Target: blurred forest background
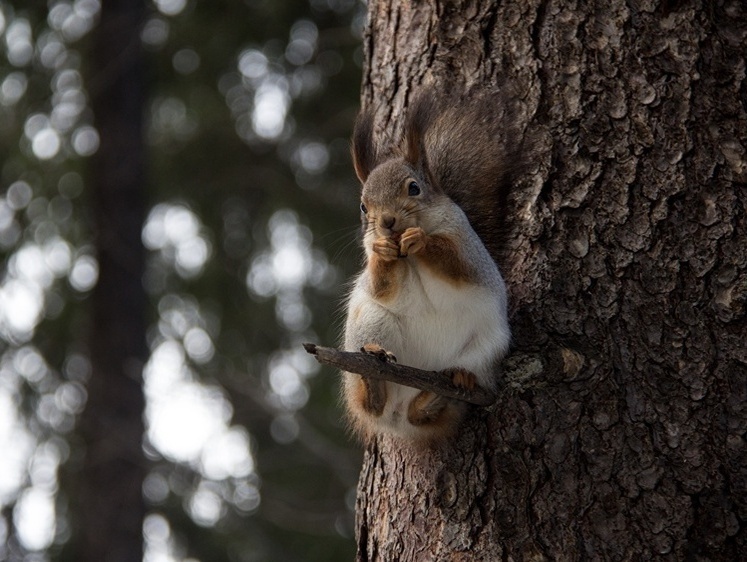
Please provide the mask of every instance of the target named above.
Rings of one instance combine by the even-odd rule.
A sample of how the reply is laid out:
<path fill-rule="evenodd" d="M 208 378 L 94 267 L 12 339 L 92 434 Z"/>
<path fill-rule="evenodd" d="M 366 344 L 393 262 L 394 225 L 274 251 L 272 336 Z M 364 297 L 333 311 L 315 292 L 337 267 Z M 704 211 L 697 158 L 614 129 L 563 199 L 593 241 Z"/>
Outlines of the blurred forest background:
<path fill-rule="evenodd" d="M 360 457 L 341 420 L 334 372 L 322 372 L 300 345 L 304 340 L 333 345 L 338 338 L 344 282 L 359 263 L 357 191 L 348 156 L 348 138 L 358 103 L 365 5 L 358 0 L 159 0 L 143 3 L 121 0 L 0 0 L 0 543 L 0 560 L 83 560 L 78 545 L 84 527 L 108 516 L 91 511 L 91 497 L 106 500 L 128 478 L 90 476 L 107 465 L 90 468 L 99 437 L 115 451 L 134 429 L 135 482 L 143 481 L 132 503 L 108 506 L 141 520 L 144 559 L 153 562 L 191 559 L 207 561 L 348 560 L 353 556 L 352 519 Z M 99 29 L 110 8 L 135 16 Z M 116 120 L 141 147 L 111 137 Z M 136 234 L 130 241 L 112 234 L 121 224 Z M 129 277 L 108 274 L 121 260 Z M 136 393 L 119 386 L 123 378 L 136 384 Z M 129 470 L 114 451 L 114 467 Z M 117 188 L 135 197 L 117 200 Z M 108 481 L 111 489 L 89 489 Z"/>

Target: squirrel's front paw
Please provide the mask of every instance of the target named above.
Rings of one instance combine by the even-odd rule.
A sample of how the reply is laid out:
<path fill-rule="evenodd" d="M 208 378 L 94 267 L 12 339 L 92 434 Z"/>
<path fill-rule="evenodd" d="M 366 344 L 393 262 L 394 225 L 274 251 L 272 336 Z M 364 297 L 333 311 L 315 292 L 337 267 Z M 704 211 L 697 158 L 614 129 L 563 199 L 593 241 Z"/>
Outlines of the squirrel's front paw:
<path fill-rule="evenodd" d="M 453 385 L 468 390 L 473 390 L 477 385 L 477 379 L 475 374 L 463 368 L 446 369 L 446 373 L 451 376 Z"/>
<path fill-rule="evenodd" d="M 377 344 L 372 343 L 368 343 L 361 348 L 361 352 L 373 355 L 385 362 L 397 363 L 396 357 L 391 353 L 386 350 L 381 346 Z"/>
<path fill-rule="evenodd" d="M 373 251 L 379 256 L 386 261 L 393 261 L 399 258 L 399 245 L 391 239 L 386 237 L 380 237 L 375 240 L 373 244 Z"/>
<path fill-rule="evenodd" d="M 399 249 L 402 256 L 405 257 L 410 254 L 414 254 L 423 250 L 426 245 L 427 236 L 424 230 L 419 227 L 410 227 L 405 230 L 401 237 Z"/>

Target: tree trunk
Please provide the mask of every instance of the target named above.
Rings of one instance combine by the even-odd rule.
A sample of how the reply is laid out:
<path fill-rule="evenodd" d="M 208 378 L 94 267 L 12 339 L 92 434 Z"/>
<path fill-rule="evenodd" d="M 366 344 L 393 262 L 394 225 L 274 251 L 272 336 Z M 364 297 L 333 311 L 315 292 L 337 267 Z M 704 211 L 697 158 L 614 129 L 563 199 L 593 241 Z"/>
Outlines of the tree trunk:
<path fill-rule="evenodd" d="M 515 185 L 506 219 L 506 258 L 500 263 L 510 291 L 515 352 L 506 362 L 507 383 L 495 407 L 476 410 L 455 441 L 433 450 L 412 450 L 384 437 L 367 447 L 357 495 L 357 560 L 651 560 L 747 560 L 747 322 L 747 189 L 747 86 L 744 55 L 747 50 L 747 16 L 743 2 L 613 1 L 583 3 L 510 0 L 498 3 L 487 0 L 423 2 L 371 0 L 364 42 L 363 104 L 377 108 L 377 134 L 399 129 L 404 109 L 422 83 L 440 90 L 501 84 L 506 96 L 521 101 L 517 117 L 532 132 L 531 169 Z"/>
<path fill-rule="evenodd" d="M 96 126 L 100 136 L 100 148 L 93 158 L 91 180 L 99 271 L 99 278 L 92 297 L 92 330 L 90 336 L 92 376 L 88 386 L 88 402 L 79 427 L 86 444 L 86 453 L 76 496 L 72 498 L 76 531 L 71 544 L 73 559 L 82 561 L 141 562 L 143 553 L 142 527 L 145 510 L 142 488 L 146 465 L 142 449 L 144 402 L 142 387 L 142 367 L 147 356 L 145 337 L 147 300 L 142 283 L 144 256 L 141 235 L 145 209 L 144 145 L 142 120 L 145 95 L 140 36 L 145 7 L 141 0 L 107 0 L 101 4 L 101 17 L 94 39 L 94 62 L 89 83 Z"/>

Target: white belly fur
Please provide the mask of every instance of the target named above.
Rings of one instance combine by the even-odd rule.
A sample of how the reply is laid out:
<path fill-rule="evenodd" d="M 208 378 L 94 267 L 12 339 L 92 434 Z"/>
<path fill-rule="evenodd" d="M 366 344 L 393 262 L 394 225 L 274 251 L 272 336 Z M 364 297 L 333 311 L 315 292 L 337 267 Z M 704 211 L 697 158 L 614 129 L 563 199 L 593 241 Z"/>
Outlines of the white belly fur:
<path fill-rule="evenodd" d="M 505 302 L 489 287 L 466 284 L 455 285 L 432 275 L 419 276 L 415 274 L 409 276 L 402 292 L 387 309 L 396 317 L 401 328 L 401 341 L 390 342 L 401 349 L 393 351 L 401 363 L 427 370 L 439 370 L 451 367 L 461 367 L 474 372 L 482 386 L 493 387 L 494 359 L 508 347 L 509 331 L 506 323 Z"/>
<path fill-rule="evenodd" d="M 378 343 L 396 356 L 399 363 L 427 370 L 440 370 L 452 367 L 462 367 L 474 373 L 480 385 L 486 388 L 495 388 L 495 359 L 503 356 L 509 346 L 510 332 L 507 323 L 505 293 L 503 287 L 450 283 L 430 274 L 420 275 L 414 268 L 409 271 L 402 288 L 392 302 L 380 303 L 368 293 L 365 275 L 359 278 L 350 297 L 350 310 L 358 310 L 360 326 L 366 326 L 359 331 L 348 323 L 346 347 L 352 351 L 365 343 Z M 387 400 L 383 414 L 379 421 L 399 433 L 408 433 L 414 429 L 407 422 L 408 405 L 420 390 L 387 382 Z M 371 326 L 379 327 L 371 332 Z"/>

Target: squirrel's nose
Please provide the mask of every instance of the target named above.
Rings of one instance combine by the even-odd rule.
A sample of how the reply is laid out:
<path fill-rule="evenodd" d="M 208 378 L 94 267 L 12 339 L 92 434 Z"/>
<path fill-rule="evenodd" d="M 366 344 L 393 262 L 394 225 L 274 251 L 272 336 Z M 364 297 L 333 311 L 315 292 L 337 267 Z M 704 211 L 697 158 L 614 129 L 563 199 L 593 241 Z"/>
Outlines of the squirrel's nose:
<path fill-rule="evenodd" d="M 392 215 L 382 215 L 380 219 L 380 224 L 383 228 L 392 229 L 396 222 L 396 217 Z"/>

